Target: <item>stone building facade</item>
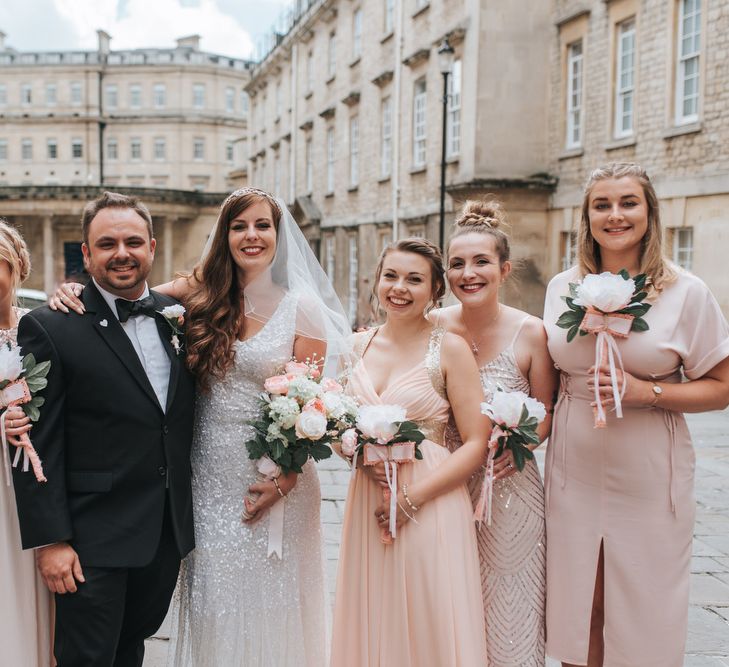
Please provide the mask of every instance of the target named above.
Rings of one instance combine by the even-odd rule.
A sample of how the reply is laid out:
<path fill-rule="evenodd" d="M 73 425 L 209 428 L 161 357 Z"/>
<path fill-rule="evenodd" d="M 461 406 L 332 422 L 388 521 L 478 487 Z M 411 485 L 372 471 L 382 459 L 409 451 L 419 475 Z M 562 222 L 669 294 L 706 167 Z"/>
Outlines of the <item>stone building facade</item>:
<path fill-rule="evenodd" d="M 229 190 L 246 182 L 248 96 L 244 89 L 249 80 L 251 63 L 200 51 L 197 35 L 180 39 L 175 49 L 110 50 L 110 36 L 100 30 L 97 51 L 26 53 L 5 46 L 5 36 L 0 32 L 0 215 L 19 225 L 29 242 L 35 269 L 26 286 L 49 290 L 61 280 L 80 271 L 80 214 L 84 203 L 105 188 L 140 195 L 152 211 L 160 235 L 158 250 L 165 259 L 156 263 L 156 277 L 168 279 L 177 270 L 190 267 L 197 256 L 187 242 L 203 234 L 200 249 L 215 217 L 215 203 L 220 203 Z"/>

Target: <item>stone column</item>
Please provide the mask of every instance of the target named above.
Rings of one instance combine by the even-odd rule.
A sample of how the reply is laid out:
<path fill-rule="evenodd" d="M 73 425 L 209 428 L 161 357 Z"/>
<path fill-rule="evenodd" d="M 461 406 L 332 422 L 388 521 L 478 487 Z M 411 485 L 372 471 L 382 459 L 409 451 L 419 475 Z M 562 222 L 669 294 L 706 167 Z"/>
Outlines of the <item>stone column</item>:
<path fill-rule="evenodd" d="M 173 220 L 170 216 L 164 218 L 163 231 L 163 271 L 164 269 L 163 281 L 170 281 L 173 277 Z"/>
<path fill-rule="evenodd" d="M 55 264 L 54 259 L 54 246 L 53 215 L 47 215 L 43 217 L 42 239 L 43 241 L 43 279 L 44 291 L 50 296 L 55 288 L 56 284 L 54 268 Z"/>

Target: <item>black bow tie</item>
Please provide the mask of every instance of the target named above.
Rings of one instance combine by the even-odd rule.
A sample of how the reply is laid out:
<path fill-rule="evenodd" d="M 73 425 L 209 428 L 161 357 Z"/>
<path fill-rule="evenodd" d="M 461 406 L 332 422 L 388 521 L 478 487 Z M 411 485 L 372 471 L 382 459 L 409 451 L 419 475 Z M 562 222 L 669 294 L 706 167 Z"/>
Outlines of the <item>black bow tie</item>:
<path fill-rule="evenodd" d="M 142 315 L 148 316 L 154 318 L 156 313 L 155 306 L 155 302 L 153 297 L 150 295 L 142 299 L 131 301 L 119 298 L 115 300 L 118 317 L 121 323 L 125 322 L 131 317 Z"/>

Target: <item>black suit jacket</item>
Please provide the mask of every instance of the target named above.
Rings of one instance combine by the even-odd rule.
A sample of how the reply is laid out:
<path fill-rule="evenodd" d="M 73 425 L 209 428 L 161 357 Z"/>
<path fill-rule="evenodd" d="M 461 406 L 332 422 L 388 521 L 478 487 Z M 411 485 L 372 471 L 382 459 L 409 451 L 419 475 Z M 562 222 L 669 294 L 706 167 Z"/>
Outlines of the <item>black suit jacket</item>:
<path fill-rule="evenodd" d="M 13 470 L 23 549 L 64 541 L 70 542 L 79 555 L 82 565 L 102 567 L 138 567 L 151 562 L 159 542 L 166 503 L 170 511 L 172 526 L 180 556 L 186 555 L 194 546 L 192 515 L 190 455 L 194 398 L 194 381 L 184 364 L 184 354 L 177 355 L 171 345 L 172 330 L 161 315 L 155 317 L 161 340 L 172 362 L 166 410 L 162 409 L 131 342 L 93 282 L 81 294 L 87 313 L 66 315 L 43 306 L 20 318 L 18 341 L 24 355 L 32 351 L 38 361 L 51 360 L 47 388 L 41 393 L 46 399 L 30 437 L 42 461 L 48 482 L 40 485 L 31 473 Z M 158 310 L 177 301 L 153 291 Z"/>

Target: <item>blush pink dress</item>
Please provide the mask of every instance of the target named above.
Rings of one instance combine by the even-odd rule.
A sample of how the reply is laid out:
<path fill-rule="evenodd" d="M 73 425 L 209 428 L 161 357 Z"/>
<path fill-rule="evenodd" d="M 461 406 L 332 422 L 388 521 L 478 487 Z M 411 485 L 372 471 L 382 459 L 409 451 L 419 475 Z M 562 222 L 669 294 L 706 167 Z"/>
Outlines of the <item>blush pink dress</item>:
<path fill-rule="evenodd" d="M 694 452 L 683 414 L 656 407 L 625 408 L 622 420 L 609 411 L 606 429 L 594 429 L 587 372 L 595 357 L 595 336 L 578 337 L 568 344 L 565 331 L 554 323 L 567 306 L 560 297 L 569 294 L 568 284 L 580 280 L 577 268 L 558 274 L 548 286 L 544 317 L 550 353 L 561 372 L 561 390 L 554 417 L 546 464 L 547 575 L 547 654 L 564 662 L 584 665 L 587 661 L 591 609 L 599 551 L 603 544 L 605 582 L 604 667 L 681 667 L 683 663 L 688 611 L 690 559 L 695 510 L 694 489 Z M 640 379 L 680 383 L 682 373 L 689 379 L 698 379 L 729 355 L 729 329 L 717 303 L 702 281 L 683 271 L 658 296 L 645 317 L 650 329 L 617 341 L 626 370 Z"/>
<path fill-rule="evenodd" d="M 333 627 L 332 667 L 483 667 L 486 648 L 478 557 L 470 498 L 465 484 L 426 503 L 417 513 L 417 523 L 410 521 L 401 527 L 393 544 L 383 545 L 374 512 L 382 502 L 382 488 L 358 469 L 350 484 L 343 523 Z M 436 329 L 432 334 L 429 352 L 425 360 L 399 377 L 378 396 L 361 360 L 354 369 L 347 390 L 363 404 L 399 404 L 407 409 L 408 418 L 418 422 L 430 437 L 421 444 L 424 460 L 401 465 L 398 473 L 400 483 L 411 483 L 428 475 L 452 454 L 443 445 L 443 432 L 450 413 L 440 366 L 440 344 L 444 330 Z M 377 331 L 373 330 L 360 337 L 364 348 Z"/>

